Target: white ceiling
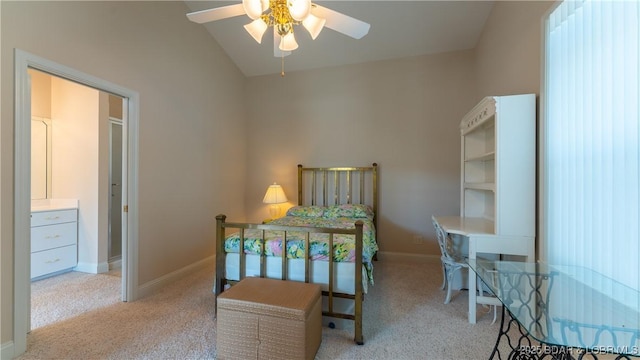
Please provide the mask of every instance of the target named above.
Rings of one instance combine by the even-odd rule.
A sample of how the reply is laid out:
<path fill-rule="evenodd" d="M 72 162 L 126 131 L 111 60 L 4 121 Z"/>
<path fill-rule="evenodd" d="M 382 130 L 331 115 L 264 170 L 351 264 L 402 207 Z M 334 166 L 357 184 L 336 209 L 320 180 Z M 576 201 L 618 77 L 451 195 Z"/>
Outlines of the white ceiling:
<path fill-rule="evenodd" d="M 479 38 L 493 5 L 493 1 L 315 1 L 313 2 L 371 24 L 370 32 L 361 39 L 357 40 L 327 28 L 323 29 L 316 40 L 312 40 L 304 29 L 297 31 L 295 36 L 300 47 L 284 59 L 284 65 L 287 72 L 406 57 L 474 48 Z M 216 40 L 246 76 L 252 76 L 281 73 L 281 59 L 273 56 L 273 31 L 267 31 L 260 45 L 242 27 L 252 20 L 244 15 L 203 24 Z M 239 3 L 241 1 L 214 1 L 185 1 L 188 8 L 195 11 Z"/>

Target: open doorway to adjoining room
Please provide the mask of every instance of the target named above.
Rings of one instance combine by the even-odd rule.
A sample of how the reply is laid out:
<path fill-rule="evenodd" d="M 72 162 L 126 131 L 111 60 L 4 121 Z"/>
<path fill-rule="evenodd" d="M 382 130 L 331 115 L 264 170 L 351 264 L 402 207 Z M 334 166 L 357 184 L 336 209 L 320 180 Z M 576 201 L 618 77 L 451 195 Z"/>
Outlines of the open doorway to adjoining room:
<path fill-rule="evenodd" d="M 65 66 L 16 49 L 15 54 L 15 188 L 14 227 L 15 231 L 14 264 L 14 353 L 19 354 L 26 350 L 26 337 L 30 329 L 32 269 L 31 228 L 32 192 L 44 203 L 59 196 L 77 201 L 78 216 L 73 218 L 77 223 L 77 262 L 72 267 L 75 272 L 68 272 L 69 268 L 60 270 L 66 274 L 79 273 L 94 275 L 114 271 L 114 264 L 109 266 L 108 247 L 110 198 L 112 194 L 110 173 L 111 125 L 110 117 L 120 119 L 121 139 L 120 143 L 121 163 L 121 187 L 119 196 L 121 200 L 118 211 L 121 223 L 110 222 L 121 230 L 121 257 L 115 290 L 117 301 L 131 301 L 137 298 L 137 202 L 138 122 L 139 96 L 136 92 Z M 32 188 L 32 105 L 36 95 L 31 91 L 35 83 L 34 77 L 49 78 L 48 93 L 43 97 L 50 100 L 41 105 L 49 109 L 46 122 L 51 128 L 51 138 L 46 135 L 51 146 L 51 154 L 40 160 L 49 170 L 39 171 L 45 175 L 45 185 L 40 187 L 39 193 Z M 120 116 L 109 116 L 109 100 L 120 108 Z M 83 126 L 96 128 L 95 132 L 75 134 Z M 98 113 L 98 120 L 92 121 L 83 111 Z M 76 155 L 63 161 L 55 157 L 65 153 Z M 97 110 L 86 110 L 87 103 L 97 103 Z M 77 91 L 86 97 L 66 96 Z M 88 148 L 82 149 L 72 148 L 81 143 Z M 73 185 L 84 190 L 74 194 Z M 55 273 L 37 274 L 45 278 L 49 275 L 59 275 Z M 62 180 L 60 173 L 66 173 L 66 179 Z M 49 149 L 46 144 L 44 154 Z"/>

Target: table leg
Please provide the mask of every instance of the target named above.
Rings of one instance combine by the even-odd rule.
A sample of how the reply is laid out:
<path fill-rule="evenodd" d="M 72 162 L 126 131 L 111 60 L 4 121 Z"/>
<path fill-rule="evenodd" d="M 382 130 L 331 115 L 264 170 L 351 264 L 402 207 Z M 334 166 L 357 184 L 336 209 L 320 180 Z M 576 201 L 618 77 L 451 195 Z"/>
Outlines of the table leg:
<path fill-rule="evenodd" d="M 469 301 L 468 310 L 468 319 L 469 323 L 474 324 L 476 323 L 476 319 L 477 291 L 477 277 L 473 270 L 469 268 L 468 279 L 468 303 Z"/>
<path fill-rule="evenodd" d="M 499 333 L 489 359 L 538 360 L 574 360 L 589 359 L 598 360 L 598 354 L 589 350 L 558 345 L 541 344 L 537 342 L 533 342 L 528 333 L 503 305 Z M 624 359 L 629 360 L 638 359 L 629 355 L 621 354 L 607 354 L 615 356 L 614 360 L 620 360 Z M 500 345 L 503 339 L 508 346 L 503 346 L 508 353 L 505 357 L 500 350 Z M 511 338 L 510 332 L 515 338 Z M 575 353 L 577 357 L 572 356 Z"/>

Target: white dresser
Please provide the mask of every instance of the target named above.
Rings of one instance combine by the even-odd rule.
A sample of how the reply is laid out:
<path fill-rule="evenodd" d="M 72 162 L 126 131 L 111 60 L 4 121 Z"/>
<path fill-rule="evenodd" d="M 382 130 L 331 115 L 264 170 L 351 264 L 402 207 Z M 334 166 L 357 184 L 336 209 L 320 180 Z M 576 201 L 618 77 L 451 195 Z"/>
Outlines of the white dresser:
<path fill-rule="evenodd" d="M 74 268 L 77 264 L 78 258 L 77 252 L 78 214 L 77 206 L 42 206 L 37 208 L 32 207 L 31 218 L 31 279 L 40 278 Z"/>

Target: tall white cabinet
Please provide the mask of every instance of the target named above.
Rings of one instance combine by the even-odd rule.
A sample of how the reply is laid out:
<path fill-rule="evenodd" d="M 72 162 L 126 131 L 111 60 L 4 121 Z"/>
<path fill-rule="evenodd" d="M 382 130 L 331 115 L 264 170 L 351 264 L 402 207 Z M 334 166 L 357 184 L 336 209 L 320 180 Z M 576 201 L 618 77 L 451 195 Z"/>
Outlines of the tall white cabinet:
<path fill-rule="evenodd" d="M 447 233 L 468 238 L 468 257 L 472 260 L 483 254 L 517 255 L 529 262 L 535 261 L 536 126 L 536 94 L 486 97 L 465 116 L 460 124 L 461 136 L 461 193 L 460 216 L 436 216 L 435 219 Z M 476 276 L 468 276 L 469 322 L 476 323 L 476 304 L 500 305 L 495 298 L 476 295 Z"/>
<path fill-rule="evenodd" d="M 535 241 L 536 141 L 536 94 L 523 95 L 497 96 L 486 97 L 465 116 L 460 124 L 461 136 L 461 218 L 485 219 L 488 231 L 498 235 L 531 237 L 531 242 Z"/>

